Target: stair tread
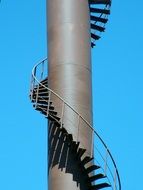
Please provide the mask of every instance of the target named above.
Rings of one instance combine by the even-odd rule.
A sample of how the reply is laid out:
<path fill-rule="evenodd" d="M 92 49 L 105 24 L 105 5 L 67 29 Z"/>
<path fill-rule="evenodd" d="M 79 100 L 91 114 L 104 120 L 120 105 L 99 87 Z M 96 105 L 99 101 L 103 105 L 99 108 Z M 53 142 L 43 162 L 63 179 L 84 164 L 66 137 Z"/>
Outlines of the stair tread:
<path fill-rule="evenodd" d="M 69 141 L 73 141 L 73 137 L 72 134 L 68 134 L 68 139 Z"/>
<path fill-rule="evenodd" d="M 38 97 L 40 95 L 44 95 L 48 96 L 50 94 L 46 91 L 47 92 L 39 91 L 38 92 Z M 35 95 L 36 95 L 37 92 L 32 93 Z"/>
<path fill-rule="evenodd" d="M 71 147 L 73 151 L 77 152 L 80 142 L 76 142 L 74 140 L 71 144 Z"/>
<path fill-rule="evenodd" d="M 104 32 L 105 31 L 105 27 L 99 26 L 95 24 L 91 23 L 91 29 L 97 30 L 101 32 Z"/>
<path fill-rule="evenodd" d="M 49 113 L 48 117 L 56 120 L 60 121 L 60 118 L 54 115 L 50 114 Z"/>
<path fill-rule="evenodd" d="M 100 173 L 95 175 L 94 175 L 88 178 L 88 181 L 92 182 L 97 180 L 100 179 L 107 177 L 106 176 Z"/>
<path fill-rule="evenodd" d="M 64 133 L 67 134 L 67 130 L 63 127 L 59 129 Z"/>
<path fill-rule="evenodd" d="M 40 89 L 42 88 L 39 88 L 39 93 L 45 92 L 46 93 L 50 92 L 47 90 L 49 89 L 44 88 Z"/>
<path fill-rule="evenodd" d="M 89 166 L 87 169 L 86 167 L 86 172 L 89 173 L 100 168 L 101 167 L 96 165 L 93 165 Z"/>
<path fill-rule="evenodd" d="M 36 101 L 35 103 L 34 101 L 35 104 L 33 104 L 34 109 L 35 107 L 40 108 L 46 110 L 47 110 L 48 106 L 48 104 L 46 102 L 44 105 L 42 101 L 40 104 L 38 100 L 37 105 L 36 107 Z M 53 107 L 51 103 L 49 106 L 49 111 L 54 112 L 54 105 Z M 57 113 L 57 112 L 56 111 L 56 113 Z"/>
<path fill-rule="evenodd" d="M 54 116 L 58 114 L 56 111 L 52 110 L 51 111 L 49 106 L 49 112 L 51 115 L 55 115 Z"/>
<path fill-rule="evenodd" d="M 90 187 L 92 188 L 89 189 L 93 190 L 97 190 L 108 187 L 111 187 L 111 185 L 107 183 L 99 183 L 101 184 L 97 184 Z"/>
<path fill-rule="evenodd" d="M 47 109 L 42 107 L 38 105 L 36 106 L 37 105 L 33 105 L 34 108 L 39 111 L 45 111 L 45 113 Z"/>
<path fill-rule="evenodd" d="M 41 99 L 43 100 L 37 100 L 37 102 L 38 104 L 47 105 L 49 104 L 49 101 L 45 100 Z M 50 105 L 52 105 L 52 102 L 50 102 Z"/>
<path fill-rule="evenodd" d="M 95 39 L 96 40 L 100 39 L 100 36 L 97 35 L 93 33 L 91 33 L 91 38 Z"/>
<path fill-rule="evenodd" d="M 107 14 L 108 16 L 110 14 L 110 10 L 106 9 L 102 9 L 90 7 L 90 12 L 95 13 Z"/>
<path fill-rule="evenodd" d="M 91 47 L 94 48 L 95 44 L 96 43 L 91 42 Z"/>
<path fill-rule="evenodd" d="M 99 16 L 90 15 L 90 19 L 93 21 L 104 23 L 107 23 L 108 19 L 107 18 L 97 17 Z"/>
<path fill-rule="evenodd" d="M 38 101 L 36 102 L 40 101 L 43 102 L 41 101 L 45 102 L 43 101 L 48 102 L 50 102 L 48 100 L 50 99 L 47 97 L 38 97 L 37 100 L 34 96 L 31 101 L 34 102 Z"/>
<path fill-rule="evenodd" d="M 86 151 L 86 149 L 80 148 L 79 149 L 77 153 L 77 158 L 81 158 L 82 156 Z"/>
<path fill-rule="evenodd" d="M 39 82 L 43 84 L 46 83 L 48 84 L 48 77 L 47 77 L 43 80 Z"/>
<path fill-rule="evenodd" d="M 111 5 L 111 0 L 89 0 L 89 3 L 92 4 L 100 4 Z"/>
<path fill-rule="evenodd" d="M 85 165 L 86 164 L 92 160 L 93 160 L 93 157 L 85 156 L 87 157 L 83 157 L 85 158 L 81 161 L 81 164 Z"/>

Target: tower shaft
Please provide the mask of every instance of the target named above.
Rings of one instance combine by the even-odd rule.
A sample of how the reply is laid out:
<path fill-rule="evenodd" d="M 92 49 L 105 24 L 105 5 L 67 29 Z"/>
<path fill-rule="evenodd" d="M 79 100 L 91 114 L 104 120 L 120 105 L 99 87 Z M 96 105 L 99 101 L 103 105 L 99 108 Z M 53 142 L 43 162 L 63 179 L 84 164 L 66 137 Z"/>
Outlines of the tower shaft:
<path fill-rule="evenodd" d="M 49 62 L 48 69 L 48 78 L 49 86 L 52 90 L 58 94 L 70 105 L 81 114 L 82 117 L 92 124 L 92 99 L 91 92 L 92 94 L 91 85 L 91 59 L 90 44 L 91 46 L 90 37 L 90 25 L 89 6 L 87 0 L 47 0 L 47 11 L 48 45 L 48 58 Z M 68 190 L 66 189 L 75 190 L 80 189 L 80 186 L 77 187 L 77 183 L 73 179 L 71 173 L 66 173 L 60 170 L 58 165 L 53 165 L 49 170 L 49 190 Z M 72 111 L 66 106 L 64 114 L 64 120 L 63 122 L 66 127 L 75 138 L 77 137 L 77 119 L 74 115 Z M 92 134 L 90 130 L 84 126 L 80 128 L 79 135 L 79 140 L 84 146 L 87 150 L 88 153 L 91 153 L 91 144 Z M 61 103 L 57 99 L 53 97 L 53 102 L 59 114 L 61 111 Z M 70 163 L 74 165 L 74 160 Z"/>

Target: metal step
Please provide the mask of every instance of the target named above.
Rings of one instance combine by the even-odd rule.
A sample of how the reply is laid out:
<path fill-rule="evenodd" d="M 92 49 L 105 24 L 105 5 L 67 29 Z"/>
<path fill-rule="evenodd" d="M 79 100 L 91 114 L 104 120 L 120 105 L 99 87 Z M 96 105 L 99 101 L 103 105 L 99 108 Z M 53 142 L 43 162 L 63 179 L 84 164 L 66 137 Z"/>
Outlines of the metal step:
<path fill-rule="evenodd" d="M 46 113 L 47 112 L 46 109 L 38 105 L 37 106 L 35 105 L 32 106 L 36 109 L 35 110 L 44 112 L 43 111 Z"/>
<path fill-rule="evenodd" d="M 43 102 L 39 101 L 38 100 L 37 104 L 35 103 L 34 101 L 33 104 L 34 102 L 33 107 L 36 107 L 36 106 L 37 105 L 37 106 L 38 107 L 43 108 L 45 110 L 47 110 L 48 106 L 47 102 L 45 102 L 45 105 Z M 52 106 L 51 102 L 49 106 L 49 111 L 54 111 L 54 106 Z"/>
<path fill-rule="evenodd" d="M 71 142 L 73 141 L 73 137 L 72 134 L 68 134 L 68 141 Z"/>
<path fill-rule="evenodd" d="M 52 115 L 56 116 L 58 113 L 56 111 L 50 110 L 50 106 L 49 108 L 49 114 Z"/>
<path fill-rule="evenodd" d="M 44 84 L 40 82 L 39 87 L 40 88 L 42 88 L 48 87 L 48 85 L 46 81 Z M 44 87 L 44 86 L 45 86 L 46 87 Z"/>
<path fill-rule="evenodd" d="M 34 103 L 33 107 L 38 111 L 39 111 L 47 117 L 47 106 L 41 105 L 37 105 L 37 107 Z M 57 120 L 58 121 L 61 119 L 55 115 L 57 115 L 57 112 L 54 111 L 49 109 L 49 111 L 48 118 L 52 120 L 53 121 Z"/>
<path fill-rule="evenodd" d="M 42 84 L 36 85 L 33 90 L 32 90 L 37 91 L 37 89 L 39 88 L 39 90 L 47 90 L 48 91 L 48 89 L 47 88 L 49 87 L 46 85 L 45 84 L 42 85 Z M 44 86 L 43 86 L 44 85 Z"/>
<path fill-rule="evenodd" d="M 99 26 L 95 24 L 91 23 L 91 29 L 97 30 L 101 32 L 104 32 L 105 30 L 105 28 L 101 26 Z"/>
<path fill-rule="evenodd" d="M 47 84 L 48 86 L 48 77 L 47 77 L 43 80 L 39 82 L 43 84 L 43 85 Z"/>
<path fill-rule="evenodd" d="M 80 159 L 86 151 L 86 149 L 80 148 L 79 147 L 77 154 L 77 159 Z"/>
<path fill-rule="evenodd" d="M 110 14 L 110 10 L 102 9 L 90 7 L 90 12 L 93 13 L 99 13 L 109 15 Z"/>
<path fill-rule="evenodd" d="M 49 113 L 48 117 L 50 120 L 54 121 L 58 120 L 56 121 L 60 121 L 60 118 L 54 115 L 50 114 Z M 47 114 L 42 113 L 45 115 Z"/>
<path fill-rule="evenodd" d="M 38 96 L 38 100 L 47 100 L 48 101 L 49 100 L 49 96 L 45 96 L 41 95 L 42 96 Z"/>
<path fill-rule="evenodd" d="M 98 190 L 104 188 L 110 187 L 112 186 L 107 183 L 102 183 L 100 184 L 99 184 L 91 186 L 89 190 Z"/>
<path fill-rule="evenodd" d="M 89 0 L 89 3 L 92 4 L 100 4 L 111 5 L 111 0 Z"/>
<path fill-rule="evenodd" d="M 41 93 L 46 92 L 44 93 L 49 93 L 48 89 L 44 88 L 39 88 L 38 92 Z"/>
<path fill-rule="evenodd" d="M 86 172 L 88 173 L 92 173 L 91 172 L 100 168 L 101 167 L 96 165 L 93 165 L 89 166 L 87 169 L 86 167 Z"/>
<path fill-rule="evenodd" d="M 49 94 L 46 90 L 45 92 L 43 91 L 38 91 L 38 96 L 48 96 Z M 32 93 L 35 95 L 37 95 L 37 92 Z"/>
<path fill-rule="evenodd" d="M 74 140 L 71 144 L 71 147 L 72 151 L 77 152 L 80 142 L 76 142 Z"/>
<path fill-rule="evenodd" d="M 92 21 L 104 23 L 104 24 L 107 23 L 108 19 L 104 18 L 91 15 L 90 14 L 90 18 Z"/>
<path fill-rule="evenodd" d="M 47 105 L 49 104 L 49 101 L 41 98 L 40 101 L 38 98 L 37 103 Z M 50 102 L 50 106 L 52 103 L 53 102 Z"/>
<path fill-rule="evenodd" d="M 47 104 L 45 107 L 45 105 L 37 104 L 33 104 L 33 106 L 35 109 L 39 108 L 45 110 L 46 112 L 47 108 Z"/>
<path fill-rule="evenodd" d="M 35 98 L 34 97 L 31 101 L 31 102 L 36 104 L 36 102 L 37 100 L 37 104 L 41 104 L 46 106 L 47 105 L 48 107 L 49 102 L 48 98 L 46 99 L 41 97 L 36 100 Z M 52 105 L 52 102 L 50 102 L 50 105 Z"/>
<path fill-rule="evenodd" d="M 85 157 L 84 158 L 81 162 L 82 165 L 84 165 L 93 160 L 95 158 L 87 156 Z"/>
<path fill-rule="evenodd" d="M 95 44 L 96 43 L 91 42 L 91 47 L 94 48 Z"/>
<path fill-rule="evenodd" d="M 68 134 L 66 129 L 63 127 L 59 129 L 61 130 L 63 134 Z"/>
<path fill-rule="evenodd" d="M 93 33 L 91 33 L 91 38 L 93 38 L 95 40 L 101 39 L 99 38 L 101 37 Z"/>
<path fill-rule="evenodd" d="M 100 173 L 101 174 L 97 174 L 93 176 L 89 177 L 87 181 L 91 182 L 101 179 L 105 178 L 106 176 Z"/>

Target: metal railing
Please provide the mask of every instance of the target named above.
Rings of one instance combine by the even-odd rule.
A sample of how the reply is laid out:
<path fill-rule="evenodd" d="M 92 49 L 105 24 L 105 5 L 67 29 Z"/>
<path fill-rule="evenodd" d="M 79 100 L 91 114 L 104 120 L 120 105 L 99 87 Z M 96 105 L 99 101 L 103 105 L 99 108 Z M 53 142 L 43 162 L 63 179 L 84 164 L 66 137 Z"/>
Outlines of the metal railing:
<path fill-rule="evenodd" d="M 58 113 L 58 114 L 60 118 L 60 121 L 56 121 L 60 123 L 61 127 L 65 126 L 64 127 L 70 134 L 69 127 L 67 130 L 66 125 L 64 125 L 64 121 L 67 121 L 75 127 L 75 125 L 77 130 L 77 134 L 75 137 L 73 134 L 74 140 L 75 138 L 78 143 L 80 134 L 80 128 L 83 127 L 88 127 L 88 129 L 92 132 L 91 147 L 91 152 L 86 154 L 93 158 L 95 154 L 95 162 L 102 168 L 100 168 L 104 174 L 107 178 L 108 182 L 113 190 L 121 190 L 121 185 L 119 173 L 115 162 L 110 151 L 105 143 L 92 126 L 83 118 L 81 114 L 80 114 L 75 110 L 61 97 L 47 86 L 39 82 L 44 80 L 48 76 L 47 59 L 48 58 L 46 58 L 41 61 L 37 63 L 34 67 L 32 71 L 31 85 L 30 90 L 30 94 L 31 100 L 34 92 L 35 96 L 35 106 L 38 106 L 38 99 L 39 97 L 45 101 L 47 101 L 47 107 L 44 111 L 47 113 L 47 117 L 50 113 L 49 112 L 49 107 L 50 103 L 53 99 L 57 101 L 60 106 L 60 113 Z M 39 92 L 39 83 L 41 88 L 42 87 L 45 89 L 47 89 L 48 97 L 47 99 L 43 98 L 43 96 L 40 97 Z M 70 117 L 71 113 L 76 119 L 74 117 L 75 123 L 71 123 L 74 122 L 68 118 L 67 119 L 67 114 L 64 113 L 68 112 Z M 86 146 L 82 143 L 80 143 L 83 148 Z M 58 112 L 59 112 L 59 106 L 58 108 Z M 51 115 L 51 117 L 55 118 Z M 95 138 L 95 143 L 94 141 Z"/>

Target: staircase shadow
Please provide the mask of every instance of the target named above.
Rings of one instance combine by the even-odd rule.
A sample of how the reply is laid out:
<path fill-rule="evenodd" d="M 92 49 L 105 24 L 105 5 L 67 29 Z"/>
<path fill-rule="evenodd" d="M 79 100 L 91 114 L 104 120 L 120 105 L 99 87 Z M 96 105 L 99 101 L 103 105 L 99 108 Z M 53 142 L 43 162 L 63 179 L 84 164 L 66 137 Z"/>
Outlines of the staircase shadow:
<path fill-rule="evenodd" d="M 85 169 L 84 166 L 80 165 L 80 159 L 76 159 L 77 153 L 78 152 L 74 150 L 69 140 L 69 138 L 66 132 L 66 131 L 60 129 L 56 122 L 52 121 L 49 121 L 49 127 L 48 125 L 49 130 L 48 135 L 49 139 L 48 140 L 48 147 L 49 153 L 48 151 L 49 156 L 48 165 L 48 174 L 53 167 L 58 166 L 58 169 L 62 171 L 63 172 L 72 174 L 73 178 L 73 181 L 75 181 L 77 186 L 78 187 L 83 190 L 87 190 L 88 186 L 87 180 L 88 178 L 88 174 L 85 173 Z"/>

